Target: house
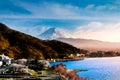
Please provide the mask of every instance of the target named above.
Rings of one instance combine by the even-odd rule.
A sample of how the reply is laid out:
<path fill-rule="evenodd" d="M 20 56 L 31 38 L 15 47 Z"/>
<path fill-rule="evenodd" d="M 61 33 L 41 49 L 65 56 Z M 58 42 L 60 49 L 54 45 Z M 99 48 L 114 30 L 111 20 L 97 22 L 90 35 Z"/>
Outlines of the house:
<path fill-rule="evenodd" d="M 0 62 L 0 66 L 2 66 L 3 62 L 1 60 Z"/>
<path fill-rule="evenodd" d="M 27 59 L 18 59 L 17 62 L 19 64 L 23 64 L 23 65 L 27 63 Z"/>
<path fill-rule="evenodd" d="M 51 66 L 50 64 L 49 61 L 44 60 L 40 60 L 39 59 L 38 64 L 42 64 L 44 68 L 52 67 Z"/>
<path fill-rule="evenodd" d="M 14 72 L 18 72 L 23 71 L 23 67 L 25 70 L 26 66 L 25 65 L 13 63 L 13 64 L 10 65 L 9 70 Z"/>
<path fill-rule="evenodd" d="M 84 54 L 79 54 L 79 53 L 75 55 L 78 57 L 84 57 L 86 55 Z"/>
<path fill-rule="evenodd" d="M 9 58 L 9 57 L 4 55 L 3 53 L 1 56 L 0 54 L 0 66 L 5 65 L 10 65 L 11 63 L 11 58 Z"/>

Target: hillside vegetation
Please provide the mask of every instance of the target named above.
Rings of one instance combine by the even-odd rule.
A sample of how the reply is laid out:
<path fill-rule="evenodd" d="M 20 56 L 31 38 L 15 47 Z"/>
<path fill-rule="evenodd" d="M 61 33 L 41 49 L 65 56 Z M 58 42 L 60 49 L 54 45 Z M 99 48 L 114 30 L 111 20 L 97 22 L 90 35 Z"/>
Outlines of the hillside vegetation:
<path fill-rule="evenodd" d="M 40 59 L 57 58 L 61 58 L 65 57 L 69 54 L 73 54 L 80 53 L 81 50 L 76 48 L 71 45 L 58 41 L 54 40 L 48 40 L 50 41 L 45 40 L 45 41 L 31 36 L 20 32 L 15 30 L 13 30 L 9 28 L 5 25 L 1 23 L 0 24 L 0 53 L 4 53 L 4 54 L 9 56 L 10 57 L 18 59 L 19 58 L 36 58 L 36 56 L 40 58 Z"/>

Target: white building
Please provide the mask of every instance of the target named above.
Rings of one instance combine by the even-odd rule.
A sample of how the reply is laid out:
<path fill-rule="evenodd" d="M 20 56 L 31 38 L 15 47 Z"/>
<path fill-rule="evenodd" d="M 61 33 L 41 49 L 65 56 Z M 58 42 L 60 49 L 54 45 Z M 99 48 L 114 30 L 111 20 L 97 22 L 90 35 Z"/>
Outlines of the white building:
<path fill-rule="evenodd" d="M 23 65 L 27 63 L 27 59 L 18 59 L 17 62 L 19 64 L 23 64 Z"/>
<path fill-rule="evenodd" d="M 15 72 L 18 71 L 22 71 L 20 72 L 25 71 L 22 69 L 26 69 L 26 66 L 25 65 L 13 63 L 13 64 L 10 65 L 10 70 Z"/>
<path fill-rule="evenodd" d="M 49 61 L 43 60 L 39 60 L 38 63 L 43 64 L 43 65 L 45 68 L 50 67 L 52 66 L 50 65 Z"/>
<path fill-rule="evenodd" d="M 9 58 L 9 57 L 4 55 L 3 53 L 1 56 L 0 54 L 0 66 L 5 65 L 10 65 L 11 63 L 11 58 Z"/>
<path fill-rule="evenodd" d="M 1 60 L 0 62 L 0 66 L 2 66 L 3 62 Z"/>

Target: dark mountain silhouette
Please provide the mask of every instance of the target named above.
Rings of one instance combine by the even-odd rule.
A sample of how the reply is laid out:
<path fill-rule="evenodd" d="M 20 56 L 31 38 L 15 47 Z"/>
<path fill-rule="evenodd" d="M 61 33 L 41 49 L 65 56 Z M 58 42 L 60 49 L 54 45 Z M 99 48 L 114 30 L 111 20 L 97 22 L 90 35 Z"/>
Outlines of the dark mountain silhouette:
<path fill-rule="evenodd" d="M 10 56 L 8 57 L 18 58 L 16 59 L 21 58 L 35 58 L 36 56 L 40 56 L 38 57 L 42 59 L 53 58 L 60 58 L 60 57 L 62 58 L 68 55 L 69 54 L 73 54 L 78 53 L 82 50 L 76 48 L 71 45 L 58 41 L 54 40 L 48 40 L 50 41 L 45 40 L 41 40 L 37 38 L 31 36 L 20 32 L 15 30 L 13 30 L 9 28 L 5 25 L 1 23 L 0 24 L 0 53 L 5 53 L 3 54 Z"/>

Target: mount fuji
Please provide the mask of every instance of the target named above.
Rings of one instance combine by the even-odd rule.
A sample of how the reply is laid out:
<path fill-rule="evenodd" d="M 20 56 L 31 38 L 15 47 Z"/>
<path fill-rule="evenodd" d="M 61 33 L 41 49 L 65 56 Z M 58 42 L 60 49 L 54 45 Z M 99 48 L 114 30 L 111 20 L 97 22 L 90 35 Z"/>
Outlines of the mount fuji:
<path fill-rule="evenodd" d="M 47 30 L 38 36 L 36 37 L 46 40 L 52 40 L 53 39 L 61 41 L 72 45 L 78 48 L 84 49 L 92 51 L 100 51 L 98 50 L 102 51 L 100 50 L 105 51 L 111 51 L 109 50 L 114 51 L 120 51 L 120 43 L 115 43 L 102 41 L 89 39 L 75 38 L 71 37 L 73 36 L 63 30 L 58 28 L 51 28 Z"/>
<path fill-rule="evenodd" d="M 51 28 L 47 30 L 38 36 L 39 38 L 51 40 L 52 39 L 65 38 L 72 38 L 72 34 L 71 36 L 70 34 L 65 32 L 64 30 L 57 28 Z"/>

